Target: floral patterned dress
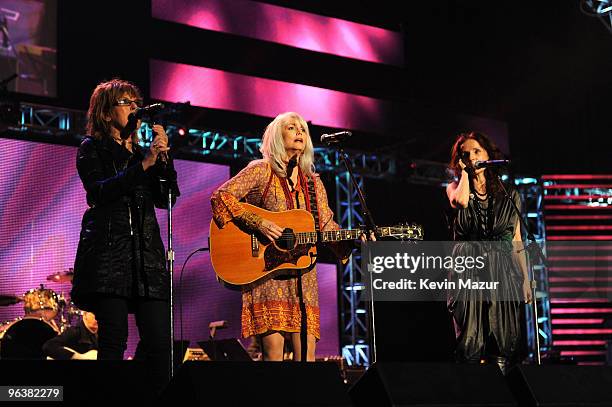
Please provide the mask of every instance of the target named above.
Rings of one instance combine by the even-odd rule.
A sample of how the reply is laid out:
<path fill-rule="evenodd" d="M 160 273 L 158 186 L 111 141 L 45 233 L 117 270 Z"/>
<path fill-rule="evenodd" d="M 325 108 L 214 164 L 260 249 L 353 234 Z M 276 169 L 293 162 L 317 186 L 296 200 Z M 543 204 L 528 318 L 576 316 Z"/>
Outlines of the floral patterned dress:
<path fill-rule="evenodd" d="M 252 162 L 234 177 L 226 182 L 213 193 L 211 200 L 214 221 L 221 229 L 227 222 L 237 221 L 254 230 L 262 222 L 260 217 L 245 210 L 239 201 L 243 200 L 248 203 L 270 211 L 282 211 L 299 208 L 304 209 L 308 208 L 307 200 L 310 193 L 315 193 L 319 218 L 320 231 L 335 230 L 340 228 L 333 220 L 333 213 L 329 207 L 326 192 L 319 176 L 314 176 L 314 191 L 308 191 L 306 177 L 299 171 L 299 181 L 292 191 L 287 180 L 276 175 L 269 164 L 263 160 L 257 160 Z M 269 279 L 243 292 L 242 297 L 242 335 L 246 337 L 262 334 L 269 331 L 300 332 L 301 322 L 300 304 L 298 294 L 298 279 L 294 277 L 281 277 L 274 279 Z M 320 339 L 320 330 L 318 290 L 316 267 L 302 275 L 302 288 L 307 318 L 307 333 Z M 335 244 L 330 247 L 341 259 L 347 259 L 351 248 L 346 244 Z"/>

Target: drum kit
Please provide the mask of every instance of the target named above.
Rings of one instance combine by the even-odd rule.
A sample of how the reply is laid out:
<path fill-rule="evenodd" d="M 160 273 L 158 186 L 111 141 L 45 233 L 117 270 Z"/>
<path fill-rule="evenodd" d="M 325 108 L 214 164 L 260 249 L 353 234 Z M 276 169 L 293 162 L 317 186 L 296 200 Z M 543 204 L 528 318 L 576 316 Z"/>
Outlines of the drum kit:
<path fill-rule="evenodd" d="M 83 313 L 66 297 L 40 284 L 40 287 L 29 290 L 22 295 L 6 295 L 0 294 L 0 306 L 9 306 L 23 302 L 24 310 L 24 316 L 5 322 L 0 322 L 0 359 L 45 359 L 42 348 L 46 341 L 60 334 L 69 327 L 78 324 Z M 57 272 L 46 277 L 48 281 L 59 283 L 72 283 L 73 269 L 63 272 Z"/>

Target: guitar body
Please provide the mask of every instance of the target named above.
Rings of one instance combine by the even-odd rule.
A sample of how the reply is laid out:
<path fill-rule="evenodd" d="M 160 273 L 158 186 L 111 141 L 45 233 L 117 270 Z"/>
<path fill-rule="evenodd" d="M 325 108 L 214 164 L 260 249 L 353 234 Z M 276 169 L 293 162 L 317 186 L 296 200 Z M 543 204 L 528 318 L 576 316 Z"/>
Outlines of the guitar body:
<path fill-rule="evenodd" d="M 249 204 L 242 203 L 246 210 L 273 222 L 285 230 L 282 237 L 274 242 L 270 242 L 261 234 L 243 230 L 233 222 L 227 222 L 222 229 L 218 228 L 215 222 L 211 221 L 209 239 L 210 256 L 213 267 L 220 281 L 229 286 L 250 286 L 256 283 L 279 275 L 296 274 L 305 269 L 311 269 L 316 261 L 316 244 L 296 244 L 292 233 L 315 231 L 314 217 L 306 210 L 298 209 L 281 212 L 268 211 Z"/>

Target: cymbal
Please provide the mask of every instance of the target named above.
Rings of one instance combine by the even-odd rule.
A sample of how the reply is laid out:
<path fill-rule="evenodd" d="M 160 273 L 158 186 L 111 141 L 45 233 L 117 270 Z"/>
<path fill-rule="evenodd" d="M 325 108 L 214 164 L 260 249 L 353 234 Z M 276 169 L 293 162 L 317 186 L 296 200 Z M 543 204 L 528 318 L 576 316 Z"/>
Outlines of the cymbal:
<path fill-rule="evenodd" d="M 0 294 L 0 306 L 6 306 L 16 304 L 22 301 L 23 301 L 23 297 L 12 295 L 10 295 Z"/>
<path fill-rule="evenodd" d="M 72 282 L 74 273 L 72 269 L 68 270 L 70 271 L 62 272 L 57 272 L 53 274 L 47 276 L 46 279 L 48 281 L 64 283 L 67 282 Z"/>

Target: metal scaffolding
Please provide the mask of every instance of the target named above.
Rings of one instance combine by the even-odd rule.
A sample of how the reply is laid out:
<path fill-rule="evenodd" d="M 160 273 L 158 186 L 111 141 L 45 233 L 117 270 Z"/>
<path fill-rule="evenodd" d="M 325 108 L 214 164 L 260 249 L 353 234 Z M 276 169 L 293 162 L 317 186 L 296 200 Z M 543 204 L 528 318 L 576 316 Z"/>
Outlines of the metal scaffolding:
<path fill-rule="evenodd" d="M 580 3 L 581 10 L 586 14 L 593 17 L 597 17 L 612 34 L 612 0 L 581 0 Z"/>
<path fill-rule="evenodd" d="M 544 218 L 544 192 L 543 183 L 538 179 L 525 177 L 523 178 L 515 178 L 515 185 L 521 197 L 523 216 L 546 257 L 546 232 Z M 542 264 L 532 266 L 533 275 L 537 285 L 538 327 L 538 332 L 540 343 L 540 350 L 544 355 L 552 346 L 552 336 L 551 315 L 549 298 L 548 275 L 546 266 Z M 531 306 L 526 306 L 527 328 L 527 343 L 531 359 L 535 358 L 536 342 L 536 336 L 533 310 Z"/>
<path fill-rule="evenodd" d="M 345 265 L 339 264 L 339 289 L 340 299 L 339 303 L 340 325 L 342 330 L 340 334 L 342 354 L 349 365 L 358 365 L 369 366 L 370 360 L 370 334 L 368 307 L 361 297 L 364 292 L 364 278 L 361 268 L 361 257 L 359 252 L 355 252 Z M 364 224 L 363 218 L 360 211 L 361 207 L 357 193 L 347 171 L 343 171 L 335 176 L 336 184 L 337 219 L 339 224 L 346 228 L 354 228 Z M 359 186 L 363 191 L 363 176 L 355 175 Z"/>

